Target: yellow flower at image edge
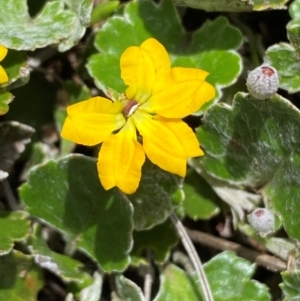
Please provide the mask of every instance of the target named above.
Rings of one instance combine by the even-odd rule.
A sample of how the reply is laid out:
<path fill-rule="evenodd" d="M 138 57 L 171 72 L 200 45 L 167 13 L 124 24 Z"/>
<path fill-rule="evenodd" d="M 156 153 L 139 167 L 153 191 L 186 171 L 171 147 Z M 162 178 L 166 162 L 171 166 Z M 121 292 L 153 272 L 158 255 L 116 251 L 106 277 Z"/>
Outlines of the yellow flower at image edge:
<path fill-rule="evenodd" d="M 8 77 L 5 71 L 1 65 L 0 66 L 0 84 L 7 82 L 8 82 Z M 0 62 L 4 59 L 7 54 L 7 48 L 1 45 L 0 46 Z"/>
<path fill-rule="evenodd" d="M 67 107 L 67 116 L 61 133 L 62 137 L 76 143 L 90 146 L 102 143 L 98 159 L 97 167 L 100 180 L 105 190 L 116 186 L 128 194 L 134 193 L 138 187 L 141 177 L 141 169 L 145 159 L 145 154 L 155 164 L 164 170 L 182 177 L 186 176 L 186 164 L 189 157 L 202 156 L 203 152 L 195 135 L 188 125 L 180 119 L 196 111 L 206 102 L 215 97 L 215 89 L 208 83 L 204 81 L 208 73 L 199 69 L 178 67 L 172 68 L 168 54 L 165 49 L 157 40 L 150 38 L 143 42 L 139 47 L 133 46 L 126 49 L 121 56 L 120 60 L 121 76 L 127 87 L 124 97 L 114 102 L 106 98 L 96 97 Z M 143 136 L 138 141 L 138 135 Z"/>

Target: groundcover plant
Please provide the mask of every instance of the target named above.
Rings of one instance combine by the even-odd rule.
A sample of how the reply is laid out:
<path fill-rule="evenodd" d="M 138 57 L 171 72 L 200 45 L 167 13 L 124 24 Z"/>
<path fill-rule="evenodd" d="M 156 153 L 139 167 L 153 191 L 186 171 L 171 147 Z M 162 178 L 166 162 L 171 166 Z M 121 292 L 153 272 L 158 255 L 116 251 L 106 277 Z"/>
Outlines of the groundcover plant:
<path fill-rule="evenodd" d="M 102 0 L 0 0 L 0 197 L 0 301 L 108 301 L 237 301 L 300 300 L 300 99 L 300 0 L 136 0 L 130 1 Z"/>

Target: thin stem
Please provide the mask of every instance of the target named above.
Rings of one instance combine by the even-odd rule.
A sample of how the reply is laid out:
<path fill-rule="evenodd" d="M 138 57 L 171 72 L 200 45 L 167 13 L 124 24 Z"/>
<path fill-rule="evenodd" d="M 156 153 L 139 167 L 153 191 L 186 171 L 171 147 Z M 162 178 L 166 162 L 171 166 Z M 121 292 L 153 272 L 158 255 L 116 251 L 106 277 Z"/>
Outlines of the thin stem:
<path fill-rule="evenodd" d="M 283 271 L 287 269 L 287 265 L 284 261 L 277 257 L 266 254 L 263 254 L 254 250 L 245 247 L 237 243 L 226 240 L 222 238 L 216 237 L 209 234 L 194 230 L 186 229 L 189 236 L 194 242 L 220 250 L 231 250 L 237 253 L 237 255 L 241 256 L 256 263 L 257 264 L 266 268 L 274 272 L 278 272 Z"/>
<path fill-rule="evenodd" d="M 147 250 L 147 256 L 149 264 L 146 268 L 146 271 L 144 281 L 144 287 L 143 289 L 144 293 L 145 301 L 150 301 L 151 299 L 151 295 L 153 280 L 153 269 L 151 265 L 151 255 L 149 250 Z"/>
<path fill-rule="evenodd" d="M 176 228 L 181 239 L 183 245 L 193 264 L 197 275 L 201 286 L 202 288 L 203 296 L 205 301 L 214 301 L 214 299 L 205 273 L 200 259 L 192 242 L 183 225 L 176 215 L 174 213 L 171 215 L 171 219 L 173 223 Z"/>

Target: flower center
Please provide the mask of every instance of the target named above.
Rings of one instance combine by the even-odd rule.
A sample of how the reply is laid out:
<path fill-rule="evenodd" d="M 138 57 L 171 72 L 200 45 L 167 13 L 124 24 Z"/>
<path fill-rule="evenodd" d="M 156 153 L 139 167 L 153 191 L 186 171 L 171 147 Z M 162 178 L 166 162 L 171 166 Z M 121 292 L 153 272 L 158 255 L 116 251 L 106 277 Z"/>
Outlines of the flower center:
<path fill-rule="evenodd" d="M 131 116 L 135 111 L 139 105 L 139 103 L 137 101 L 133 100 L 128 100 L 124 107 L 122 113 L 123 111 L 124 116 L 127 117 Z"/>

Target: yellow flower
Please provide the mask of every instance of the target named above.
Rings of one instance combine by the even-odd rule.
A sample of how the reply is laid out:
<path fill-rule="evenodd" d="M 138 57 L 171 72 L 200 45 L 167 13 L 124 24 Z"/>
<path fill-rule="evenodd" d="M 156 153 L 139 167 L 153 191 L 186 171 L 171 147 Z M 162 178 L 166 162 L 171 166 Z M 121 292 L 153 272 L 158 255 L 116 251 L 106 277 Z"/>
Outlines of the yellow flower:
<path fill-rule="evenodd" d="M 97 97 L 67 107 L 68 114 L 61 133 L 62 137 L 80 144 L 89 145 L 95 145 L 103 142 L 99 154 L 97 166 L 100 180 L 106 190 L 116 186 L 128 194 L 134 193 L 138 187 L 141 176 L 141 168 L 145 160 L 145 154 L 155 164 L 164 170 L 178 175 L 182 177 L 186 176 L 186 164 L 189 157 L 202 156 L 203 152 L 195 135 L 188 125 L 180 119 L 196 111 L 206 102 L 214 97 L 215 90 L 205 79 L 208 73 L 204 71 L 192 68 L 172 68 L 169 57 L 165 49 L 157 40 L 150 38 L 143 42 L 139 47 L 133 46 L 126 49 L 120 59 L 121 76 L 124 82 L 128 86 L 123 97 L 113 102 L 107 98 Z"/>
<path fill-rule="evenodd" d="M 0 84 L 7 82 L 8 82 L 8 77 L 5 71 L 1 65 L 0 68 Z M 7 54 L 7 48 L 1 45 L 0 46 L 0 62 L 4 59 Z"/>

